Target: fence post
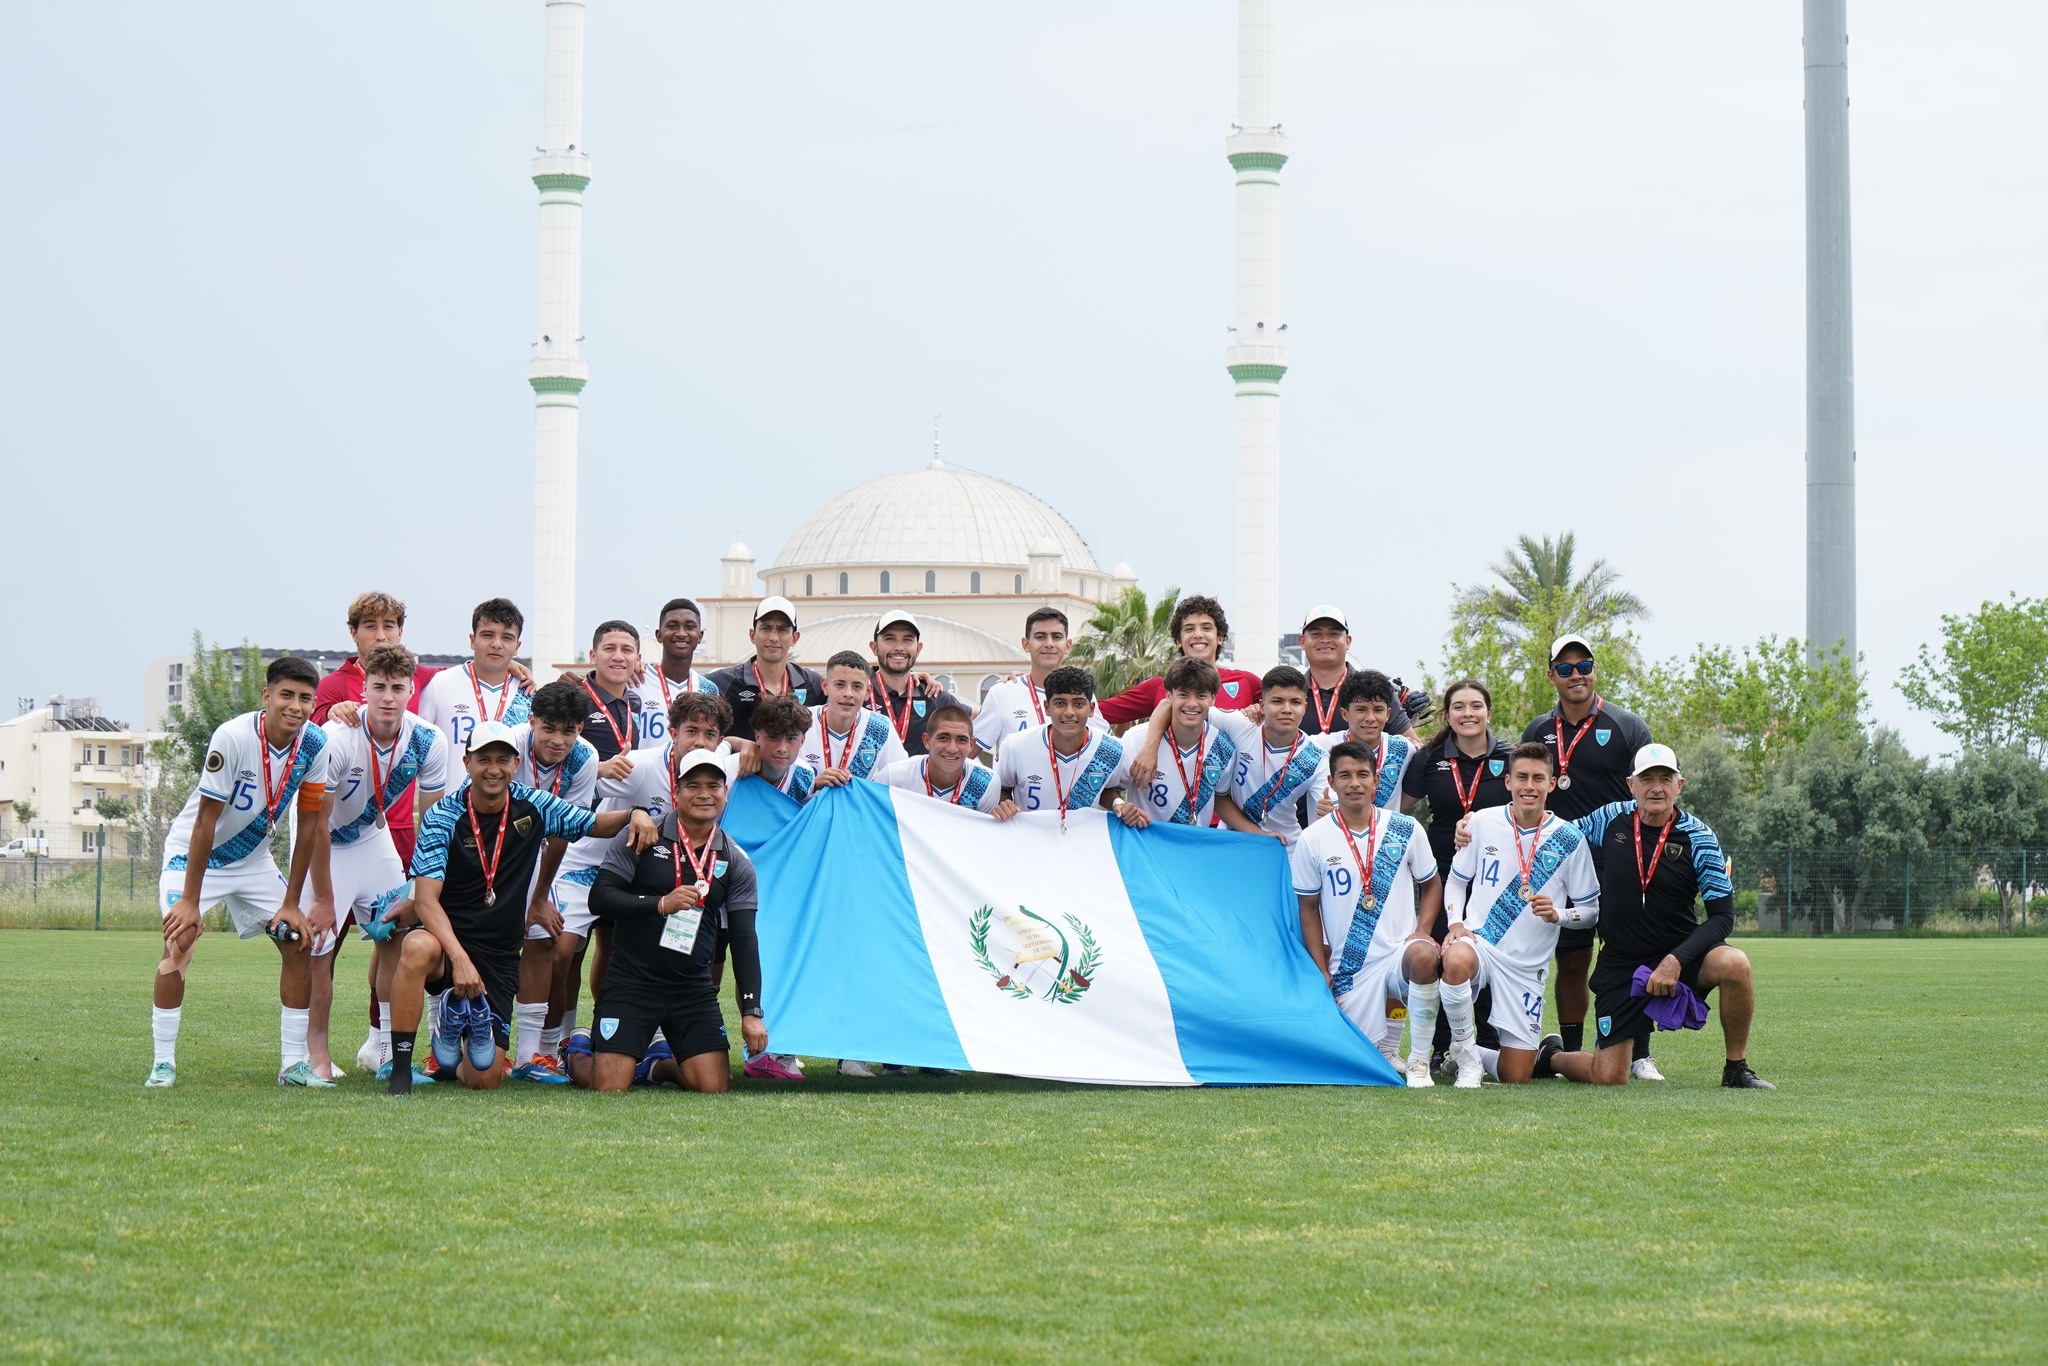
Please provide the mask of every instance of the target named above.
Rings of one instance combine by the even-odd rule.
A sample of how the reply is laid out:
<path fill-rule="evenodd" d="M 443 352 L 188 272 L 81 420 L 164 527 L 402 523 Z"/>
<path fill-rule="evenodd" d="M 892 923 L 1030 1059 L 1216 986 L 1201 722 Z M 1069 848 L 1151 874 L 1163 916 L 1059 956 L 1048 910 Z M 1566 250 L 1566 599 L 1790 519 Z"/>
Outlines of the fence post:
<path fill-rule="evenodd" d="M 1786 857 L 1785 880 L 1785 890 L 1781 905 L 1781 932 L 1789 934 L 1790 912 L 1792 908 L 1792 889 L 1793 855 L 1789 850 Z"/>
<path fill-rule="evenodd" d="M 2021 927 L 2024 934 L 2027 928 L 2028 903 L 2029 897 L 2028 855 L 2029 851 L 2023 848 L 2021 852 Z"/>
<path fill-rule="evenodd" d="M 1913 885 L 1913 867 L 1912 858 L 1909 854 L 1906 859 L 1905 874 L 1904 913 L 1901 927 L 1906 930 L 1911 930 L 1912 889 Z"/>
<path fill-rule="evenodd" d="M 32 875 L 32 905 L 39 903 L 39 878 L 40 856 L 32 852 L 30 856 Z"/>
<path fill-rule="evenodd" d="M 94 929 L 97 933 L 101 928 L 101 918 L 105 846 L 104 831 L 96 845 L 95 896 Z"/>

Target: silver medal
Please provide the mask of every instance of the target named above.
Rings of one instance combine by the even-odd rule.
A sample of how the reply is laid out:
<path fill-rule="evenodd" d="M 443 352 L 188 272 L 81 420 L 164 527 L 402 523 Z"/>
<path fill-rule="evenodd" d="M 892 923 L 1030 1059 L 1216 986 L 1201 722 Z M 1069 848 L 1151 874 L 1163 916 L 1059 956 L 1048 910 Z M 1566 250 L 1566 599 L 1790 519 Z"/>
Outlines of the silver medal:
<path fill-rule="evenodd" d="M 377 829 L 382 830 L 387 828 L 387 823 L 385 815 L 380 809 L 376 814 L 375 821 L 375 825 Z"/>
<path fill-rule="evenodd" d="M 487 888 L 484 898 L 484 903 L 486 907 L 491 907 L 495 905 L 497 899 L 494 889 Z"/>
<path fill-rule="evenodd" d="M 700 899 L 707 897 L 710 889 L 710 882 L 700 879 L 694 885 Z"/>
<path fill-rule="evenodd" d="M 1571 785 L 1571 780 L 1568 774 L 1564 774 L 1559 777 L 1557 785 L 1560 790 L 1568 790 Z"/>

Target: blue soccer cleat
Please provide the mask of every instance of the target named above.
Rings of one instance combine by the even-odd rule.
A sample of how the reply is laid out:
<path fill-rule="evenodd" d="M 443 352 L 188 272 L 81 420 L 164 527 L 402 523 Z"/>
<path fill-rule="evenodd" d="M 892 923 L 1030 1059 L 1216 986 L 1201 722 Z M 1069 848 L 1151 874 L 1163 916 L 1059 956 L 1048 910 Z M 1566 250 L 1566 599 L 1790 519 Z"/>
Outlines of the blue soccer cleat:
<path fill-rule="evenodd" d="M 461 1060 L 469 1006 L 468 999 L 450 993 L 442 1005 L 437 1026 L 432 1032 L 431 1050 L 436 1070 L 447 1072 L 453 1071 Z"/>
<path fill-rule="evenodd" d="M 412 1069 L 413 1086 L 424 1086 L 436 1084 L 436 1078 L 415 1065 Z M 375 1081 L 386 1083 L 390 1081 L 394 1063 L 386 1060 L 375 1073 Z"/>
<path fill-rule="evenodd" d="M 480 996 L 470 1001 L 468 1016 L 462 1035 L 470 1067 L 478 1073 L 488 1072 L 496 1061 L 496 1046 L 495 1028 L 497 1020 L 486 998 Z"/>
<path fill-rule="evenodd" d="M 672 1050 L 665 1041 L 655 1041 L 635 1067 L 633 1081 L 633 1085 L 655 1085 L 652 1075 L 654 1067 L 659 1063 L 673 1060 Z"/>

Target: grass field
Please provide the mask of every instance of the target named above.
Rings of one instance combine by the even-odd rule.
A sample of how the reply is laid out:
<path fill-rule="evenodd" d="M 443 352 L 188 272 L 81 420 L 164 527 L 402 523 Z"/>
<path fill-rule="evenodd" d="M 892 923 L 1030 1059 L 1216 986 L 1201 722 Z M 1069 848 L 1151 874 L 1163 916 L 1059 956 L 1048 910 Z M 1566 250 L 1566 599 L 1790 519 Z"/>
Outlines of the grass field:
<path fill-rule="evenodd" d="M 0 1354 L 12 1359 L 260 1357 L 501 1361 L 708 1358 L 1399 1360 L 2041 1360 L 2048 1355 L 2048 1096 L 2039 1051 L 2048 1017 L 2048 943 L 1753 940 L 1762 1006 L 1752 1059 L 1778 1093 L 1721 1092 L 1717 1031 L 1657 1041 L 1668 1084 L 1599 1092 L 1549 1082 L 1519 1089 L 1116 1091 L 980 1078 L 752 1085 L 719 1099 L 644 1092 L 611 1099 L 531 1086 L 480 1096 L 441 1086 L 396 1103 L 356 1076 L 330 1094 L 277 1089 L 274 952 L 210 934 L 195 965 L 176 1090 L 145 1094 L 151 935 L 17 932 L 0 935 Z M 336 1012 L 352 1054 L 364 999 L 356 953 Z"/>

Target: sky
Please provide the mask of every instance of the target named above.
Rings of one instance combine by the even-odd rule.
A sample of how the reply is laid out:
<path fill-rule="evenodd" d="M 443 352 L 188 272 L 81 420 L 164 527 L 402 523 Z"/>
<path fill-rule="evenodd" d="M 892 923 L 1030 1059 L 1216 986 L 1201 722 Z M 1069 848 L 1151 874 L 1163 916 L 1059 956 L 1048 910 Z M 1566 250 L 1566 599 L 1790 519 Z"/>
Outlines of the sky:
<path fill-rule="evenodd" d="M 743 539 L 764 564 L 811 510 L 851 483 L 926 462 L 937 411 L 947 460 L 1015 480 L 1065 513 L 1105 565 L 1129 561 L 1145 587 L 1230 592 L 1232 178 L 1221 145 L 1235 113 L 1235 6 L 1220 0 L 1109 0 L 1053 7 L 591 0 L 587 22 L 584 350 L 578 622 L 649 617 L 668 595 L 716 591 L 718 554 Z M 97 696 L 114 716 L 138 716 L 144 667 L 191 638 L 343 648 L 346 600 L 371 585 L 405 597 L 415 649 L 460 650 L 471 604 L 500 592 L 528 602 L 533 405 L 524 370 L 535 331 L 537 206 L 527 164 L 540 137 L 544 22 L 540 0 L 321 6 L 133 2 L 24 7 L 0 56 L 15 208 L 0 230 L 9 307 L 0 350 L 13 392 L 5 463 L 15 609 L 0 630 L 5 697 Z M 1283 618 L 1331 597 L 1349 606 L 1361 659 L 1411 676 L 1438 657 L 1453 585 L 1481 582 L 1514 536 L 1571 530 L 1653 608 L 1640 634 L 1654 657 L 1804 630 L 1802 83 L 1798 5 L 1281 0 L 1282 301 L 1293 365 L 1282 387 Z M 2045 586 L 2037 523 L 2048 407 L 2047 8 L 2017 0 L 1849 0 L 1861 633 L 1876 716 L 1928 753 L 1945 746 L 1892 686 L 1943 615 Z"/>

